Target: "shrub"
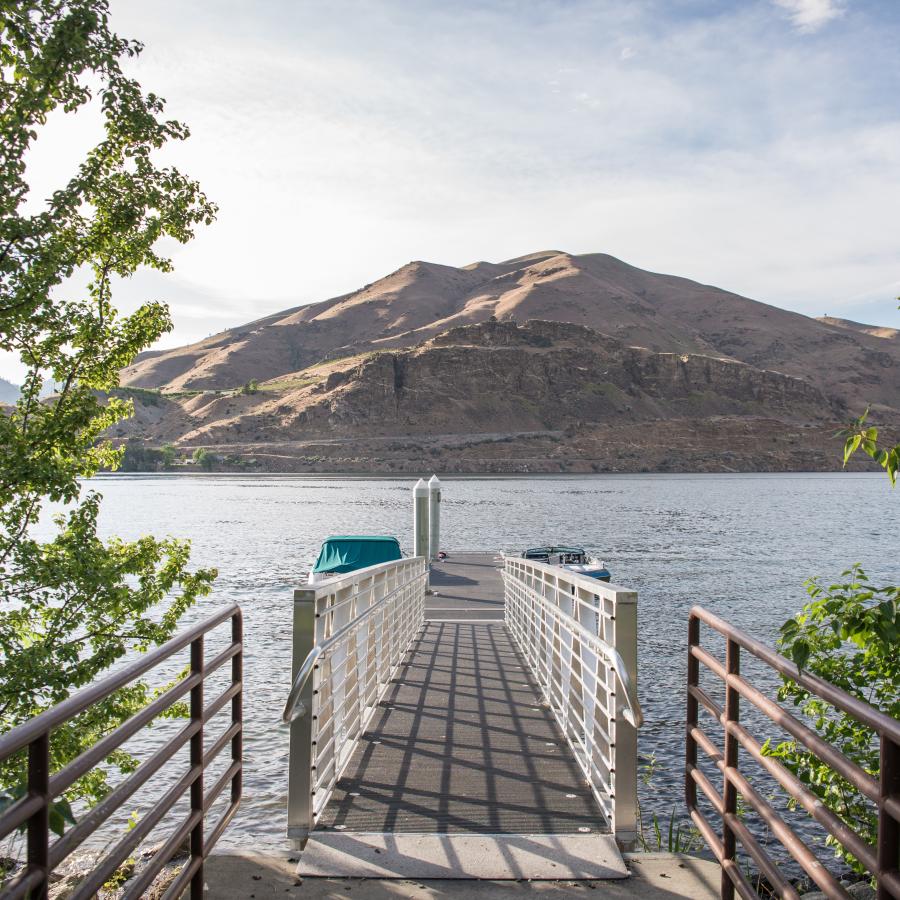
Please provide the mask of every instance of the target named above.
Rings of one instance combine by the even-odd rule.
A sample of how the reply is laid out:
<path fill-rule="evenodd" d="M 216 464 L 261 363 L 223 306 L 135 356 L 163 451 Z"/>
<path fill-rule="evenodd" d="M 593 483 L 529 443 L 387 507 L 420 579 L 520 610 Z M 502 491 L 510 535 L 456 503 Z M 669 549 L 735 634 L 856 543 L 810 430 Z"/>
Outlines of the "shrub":
<path fill-rule="evenodd" d="M 779 644 L 795 663 L 890 716 L 900 719 L 900 654 L 897 649 L 900 638 L 900 586 L 873 587 L 858 564 L 841 574 L 844 581 L 825 588 L 814 578 L 805 583 L 810 600 L 797 615 L 782 626 Z M 878 825 L 875 809 L 859 791 L 822 761 L 793 740 L 766 747 L 766 752 L 782 761 L 817 797 L 872 845 L 876 841 Z M 821 737 L 870 775 L 878 777 L 880 765 L 880 746 L 876 735 L 850 715 L 838 711 L 791 680 L 786 678 L 778 697 L 791 701 L 810 720 Z M 857 872 L 865 871 L 857 860 L 829 836 L 827 843 Z"/>
<path fill-rule="evenodd" d="M 193 454 L 193 461 L 207 471 L 211 470 L 220 460 L 217 455 L 203 448 L 196 448 Z"/>

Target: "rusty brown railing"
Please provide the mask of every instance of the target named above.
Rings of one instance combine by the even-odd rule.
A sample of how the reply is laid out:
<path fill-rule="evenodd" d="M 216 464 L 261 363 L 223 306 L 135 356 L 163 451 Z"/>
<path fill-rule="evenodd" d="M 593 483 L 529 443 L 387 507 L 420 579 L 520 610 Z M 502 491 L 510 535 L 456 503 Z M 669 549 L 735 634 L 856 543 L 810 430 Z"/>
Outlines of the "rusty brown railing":
<path fill-rule="evenodd" d="M 144 868 L 125 884 L 122 898 L 140 897 L 187 839 L 190 843 L 190 857 L 164 894 L 164 899 L 180 897 L 190 883 L 191 900 L 203 898 L 203 863 L 238 808 L 242 787 L 242 614 L 238 605 L 231 604 L 110 676 L 80 691 L 0 737 L 0 762 L 28 748 L 27 793 L 0 816 L 0 840 L 23 826 L 27 833 L 27 865 L 0 888 L 0 900 L 46 900 L 51 873 L 184 746 L 189 743 L 190 761 L 186 772 L 91 870 L 68 897 L 72 900 L 92 898 L 186 792 L 190 797 L 190 811 Z M 187 725 L 52 843 L 48 817 L 52 802 L 121 745 L 189 692 L 190 718 Z M 50 749 L 53 731 L 190 645 L 190 671 L 149 704 L 56 773 L 50 772 Z M 231 643 L 207 663 L 204 658 L 204 636 L 229 620 L 231 624 Z M 231 685 L 207 706 L 204 702 L 204 680 L 231 661 Z M 231 725 L 204 751 L 204 724 L 231 703 Z M 232 762 L 215 784 L 204 793 L 204 771 L 229 743 Z M 203 833 L 206 814 L 230 782 L 230 803 L 208 836 Z"/>
<path fill-rule="evenodd" d="M 738 753 L 740 747 L 837 841 L 854 855 L 876 879 L 878 900 L 900 897 L 900 722 L 806 671 L 704 608 L 695 605 L 690 612 L 688 639 L 686 766 L 685 779 L 686 800 L 691 817 L 722 866 L 721 898 L 732 900 L 735 890 L 746 900 L 756 900 L 758 895 L 735 859 L 738 841 L 782 899 L 800 896 L 737 813 L 737 794 L 757 813 L 773 835 L 829 899 L 851 897 L 805 843 L 739 770 Z M 750 703 L 856 788 L 875 805 L 879 813 L 877 846 L 872 846 L 829 809 L 777 760 L 764 754 L 762 746 L 740 722 L 740 698 Z M 787 711 L 760 692 L 740 675 L 740 654 L 742 649 L 837 709 L 854 717 L 880 737 L 880 778 L 873 778 Z M 726 637 L 725 665 L 700 646 L 700 622 Z M 720 707 L 700 686 L 700 663 L 725 683 L 724 708 Z M 717 749 L 697 721 L 700 705 L 724 728 L 724 751 Z M 698 766 L 698 746 L 713 760 L 724 778 L 721 796 Z M 697 805 L 698 784 L 722 820 L 721 838 Z"/>
<path fill-rule="evenodd" d="M 694 607 L 690 613 L 689 634 L 686 761 L 686 801 L 694 821 L 723 868 L 721 897 L 731 900 L 736 888 L 743 898 L 757 898 L 756 892 L 736 861 L 738 840 L 781 897 L 796 898 L 798 894 L 737 814 L 738 792 L 802 868 L 830 899 L 850 897 L 805 843 L 738 770 L 738 748 L 743 748 L 804 809 L 876 877 L 879 900 L 900 897 L 900 723 L 812 674 L 798 670 L 797 666 L 740 630 L 700 607 Z M 829 809 L 777 760 L 763 754 L 762 746 L 740 722 L 740 697 L 749 702 L 847 780 L 876 805 L 880 816 L 877 846 L 871 846 Z M 781 674 L 872 729 L 881 741 L 880 780 L 871 777 L 776 703 L 752 686 L 740 673 L 740 652 L 742 648 Z M 700 646 L 700 622 L 726 637 L 725 665 Z M 725 708 L 719 706 L 699 685 L 700 662 L 725 683 Z M 724 728 L 724 752 L 719 751 L 698 724 L 700 705 Z M 697 766 L 699 745 L 724 775 L 721 796 Z M 697 805 L 698 784 L 722 820 L 722 833 L 719 837 Z"/>

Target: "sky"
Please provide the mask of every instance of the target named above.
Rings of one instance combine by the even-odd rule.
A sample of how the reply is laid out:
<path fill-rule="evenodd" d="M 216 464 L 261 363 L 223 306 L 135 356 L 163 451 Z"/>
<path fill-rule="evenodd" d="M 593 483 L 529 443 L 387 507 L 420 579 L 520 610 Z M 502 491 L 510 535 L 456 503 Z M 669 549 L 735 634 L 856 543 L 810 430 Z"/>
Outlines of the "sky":
<path fill-rule="evenodd" d="M 163 151 L 160 158 L 195 177 L 220 208 L 217 221 L 186 246 L 173 245 L 174 274 L 142 273 L 116 287 L 116 304 L 126 312 L 149 298 L 169 302 L 176 328 L 158 346 L 178 346 L 276 311 L 352 291 L 417 258 L 452 265 L 510 258 L 543 249 L 610 253 L 642 268 L 685 276 L 809 315 L 829 314 L 900 328 L 900 137 L 900 8 L 896 0 L 423 0 L 111 0 L 113 28 L 146 44 L 131 70 L 144 87 L 168 99 L 167 113 L 188 123 L 192 137 Z M 52 117 L 29 159 L 33 204 L 62 183 L 98 135 L 98 118 L 90 112 Z M 18 364 L 0 359 L 0 375 L 16 381 Z"/>

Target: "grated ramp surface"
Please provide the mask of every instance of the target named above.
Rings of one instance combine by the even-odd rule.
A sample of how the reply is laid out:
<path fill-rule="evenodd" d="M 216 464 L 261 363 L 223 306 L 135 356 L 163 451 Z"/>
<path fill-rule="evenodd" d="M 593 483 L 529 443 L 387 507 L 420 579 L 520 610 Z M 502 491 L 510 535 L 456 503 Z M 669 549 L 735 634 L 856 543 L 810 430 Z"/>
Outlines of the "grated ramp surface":
<path fill-rule="evenodd" d="M 459 621 L 486 603 L 493 604 L 495 620 L 502 616 L 502 583 L 491 555 L 481 554 L 473 566 L 457 560 L 442 569 L 454 580 L 451 599 L 460 603 L 451 621 L 430 619 L 402 665 L 319 820 L 318 829 L 360 832 L 468 832 L 484 834 L 539 834 L 600 833 L 608 830 L 570 750 L 501 621 Z"/>

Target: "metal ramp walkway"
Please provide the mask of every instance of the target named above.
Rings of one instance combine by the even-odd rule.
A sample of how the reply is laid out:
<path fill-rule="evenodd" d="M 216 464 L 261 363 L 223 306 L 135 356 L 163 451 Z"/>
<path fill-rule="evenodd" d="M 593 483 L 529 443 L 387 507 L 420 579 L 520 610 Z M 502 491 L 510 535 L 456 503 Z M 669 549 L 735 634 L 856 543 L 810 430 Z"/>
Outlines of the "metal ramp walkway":
<path fill-rule="evenodd" d="M 303 845 L 299 874 L 331 876 L 617 878 L 628 874 L 611 833 L 611 816 L 599 803 L 591 776 L 599 746 L 594 738 L 573 742 L 553 702 L 553 687 L 539 683 L 541 665 L 527 658 L 511 624 L 503 558 L 489 553 L 454 554 L 430 568 L 430 594 L 421 597 L 410 585 L 423 585 L 423 572 L 410 571 L 380 588 L 365 580 L 323 596 L 322 585 L 308 591 L 306 618 L 294 627 L 318 640 L 301 660 L 303 645 L 295 655 L 296 686 L 308 667 L 306 684 L 294 697 L 306 710 L 292 724 L 291 821 Z M 565 637 L 548 614 L 540 625 L 551 671 L 561 675 L 559 689 L 576 693 L 584 732 L 584 692 L 609 684 L 599 652 L 589 653 L 594 675 L 585 672 L 585 648 Z M 396 632 L 404 649 L 393 663 L 382 651 Z M 590 624 L 596 626 L 601 619 L 592 593 Z M 603 719 L 599 702 L 589 716 L 598 726 Z M 300 768 L 294 764 L 309 742 L 310 752 Z"/>
<path fill-rule="evenodd" d="M 491 555 L 450 560 L 432 568 L 431 585 L 439 594 L 426 599 L 425 626 L 406 656 L 352 756 L 316 828 L 374 832 L 454 832 L 540 834 L 597 832 L 606 827 L 574 756 L 503 623 L 502 580 Z M 466 622 L 467 617 L 488 612 L 493 617 Z M 449 609 L 458 621 L 431 618 L 446 616 Z"/>

